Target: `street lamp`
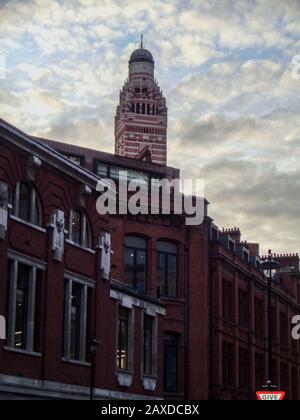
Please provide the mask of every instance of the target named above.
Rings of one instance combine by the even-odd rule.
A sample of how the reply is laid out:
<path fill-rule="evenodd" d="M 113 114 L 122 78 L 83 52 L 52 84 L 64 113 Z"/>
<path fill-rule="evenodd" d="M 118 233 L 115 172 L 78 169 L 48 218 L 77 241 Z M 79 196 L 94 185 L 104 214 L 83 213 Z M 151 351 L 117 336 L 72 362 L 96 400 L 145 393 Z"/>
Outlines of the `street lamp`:
<path fill-rule="evenodd" d="M 95 355 L 96 357 L 97 350 L 99 343 L 96 339 L 95 337 L 91 337 L 91 338 L 89 342 L 89 351 L 91 359 L 91 367 L 90 386 L 90 401 L 93 401 L 94 397 L 95 379 Z"/>
<path fill-rule="evenodd" d="M 273 260 L 272 256 L 272 252 L 270 249 L 267 259 L 260 263 L 260 268 L 263 273 L 268 280 L 268 372 L 267 385 L 266 387 L 270 390 L 274 389 L 274 385 L 272 385 L 273 377 L 273 368 L 272 364 L 273 354 L 273 347 L 272 314 L 272 283 L 280 267 L 279 263 Z"/>

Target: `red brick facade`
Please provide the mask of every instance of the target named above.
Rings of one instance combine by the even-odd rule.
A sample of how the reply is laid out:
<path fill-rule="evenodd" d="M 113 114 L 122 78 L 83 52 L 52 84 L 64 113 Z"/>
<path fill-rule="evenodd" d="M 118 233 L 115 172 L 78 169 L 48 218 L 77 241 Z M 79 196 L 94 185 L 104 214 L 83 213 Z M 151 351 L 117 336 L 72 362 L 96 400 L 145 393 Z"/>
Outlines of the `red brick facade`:
<path fill-rule="evenodd" d="M 139 178 L 145 181 L 180 178 L 180 170 L 167 167 L 167 110 L 165 100 L 154 78 L 154 63 L 152 55 L 142 47 L 131 55 L 128 81 L 121 92 L 116 119 L 116 155 L 109 154 L 44 139 L 32 138 L 0 119 L 0 316 L 6 318 L 6 338 L 0 336 L 0 399 L 30 398 L 89 399 L 91 383 L 96 399 L 171 399 L 175 400 L 238 399 L 254 399 L 256 390 L 266 383 L 267 349 L 267 283 L 260 270 L 259 244 L 242 242 L 239 228 L 220 230 L 208 216 L 208 204 L 205 200 L 204 222 L 199 226 L 187 226 L 182 215 L 99 215 L 95 207 L 98 199 L 97 184 L 108 178 L 117 182 L 125 169 L 130 179 Z M 286 391 L 288 399 L 300 398 L 299 371 L 300 367 L 299 342 L 291 338 L 292 317 L 300 314 L 300 288 L 299 255 L 274 255 L 281 267 L 273 286 L 274 382 Z M 92 351 L 91 342 L 97 344 L 96 354 Z"/>
<path fill-rule="evenodd" d="M 0 182 L 7 184 L 10 192 L 9 204 L 15 206 L 13 197 L 18 181 L 25 181 L 33 185 L 42 205 L 42 226 L 38 227 L 15 216 L 14 208 L 8 210 L 10 215 L 4 240 L 0 240 L 1 264 L 1 289 L 0 314 L 5 315 L 9 325 L 10 277 L 8 273 L 8 261 L 16 261 L 37 267 L 40 272 L 38 302 L 35 318 L 37 338 L 34 349 L 18 349 L 0 340 L 0 369 L 2 381 L 0 385 L 3 397 L 12 398 L 23 394 L 27 397 L 71 397 L 78 398 L 87 396 L 90 379 L 90 356 L 79 362 L 67 360 L 63 357 L 64 327 L 64 279 L 74 276 L 75 280 L 89 282 L 92 291 L 88 310 L 89 322 L 89 335 L 94 335 L 99 343 L 96 356 L 95 393 L 99 398 L 164 398 L 181 399 L 185 398 L 204 399 L 208 398 L 208 280 L 208 229 L 205 224 L 197 228 L 186 228 L 183 218 L 141 216 L 133 217 L 99 217 L 96 212 L 96 176 L 82 169 L 54 151 L 27 136 L 5 123 L 1 122 L 0 158 Z M 64 254 L 61 262 L 55 261 L 52 246 L 53 227 L 50 223 L 51 215 L 56 208 L 62 210 L 67 218 L 72 208 L 78 208 L 83 184 L 93 191 L 87 198 L 83 207 L 92 227 L 92 245 L 90 250 L 77 246 L 69 241 L 66 232 Z M 130 372 L 131 378 L 130 386 L 120 386 L 116 361 L 117 311 L 123 301 L 126 307 L 133 307 L 133 362 Z M 147 243 L 147 293 L 139 293 L 126 286 L 124 274 L 124 247 L 125 239 L 128 234 L 145 238 Z M 177 282 L 178 288 L 176 297 L 165 298 L 157 296 L 157 244 L 158 240 L 169 241 L 177 246 L 178 251 Z M 153 391 L 146 390 L 141 369 L 143 356 L 141 349 L 142 335 L 142 317 L 146 311 L 152 312 L 157 320 L 157 338 L 155 338 L 156 372 L 152 379 Z M 166 333 L 176 335 L 178 341 L 177 356 L 176 390 L 171 393 L 164 393 L 164 337 Z M 112 252 L 110 280 L 103 279 L 100 265 L 101 251 L 97 245 L 99 236 L 105 232 L 111 233 Z M 41 165 L 33 170 L 29 165 L 32 155 L 41 160 Z M 51 382 L 63 386 L 61 393 L 51 388 Z M 145 169 L 158 169 L 155 164 L 144 163 Z M 172 173 L 171 168 L 164 168 L 166 175 Z M 192 321 L 199 317 L 197 324 Z M 190 352 L 190 347 L 198 350 Z"/>

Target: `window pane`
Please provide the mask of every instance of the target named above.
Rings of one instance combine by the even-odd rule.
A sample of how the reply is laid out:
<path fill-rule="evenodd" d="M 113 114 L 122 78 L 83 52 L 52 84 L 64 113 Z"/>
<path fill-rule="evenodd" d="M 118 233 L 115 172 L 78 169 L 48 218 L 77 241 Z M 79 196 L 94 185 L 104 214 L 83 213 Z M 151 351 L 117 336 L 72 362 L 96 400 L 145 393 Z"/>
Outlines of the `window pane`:
<path fill-rule="evenodd" d="M 85 239 L 83 245 L 84 247 L 88 248 L 92 248 L 92 237 L 90 225 L 87 219 L 87 217 L 85 217 L 85 225 L 86 223 L 85 230 Z"/>
<path fill-rule="evenodd" d="M 162 252 L 158 252 L 158 274 L 157 272 L 158 279 L 158 286 L 160 286 L 161 295 L 167 297 L 172 297 L 177 298 L 177 255 Z"/>
<path fill-rule="evenodd" d="M 120 168 L 112 166 L 110 170 L 110 177 L 115 180 L 118 180 L 119 178 L 119 176 Z"/>
<path fill-rule="evenodd" d="M 125 245 L 128 247 L 136 248 L 141 249 L 147 249 L 147 242 L 145 239 L 138 237 L 131 236 L 127 236 L 125 240 Z"/>
<path fill-rule="evenodd" d="M 136 253 L 136 289 L 139 291 L 145 291 L 146 289 L 146 255 L 145 251 L 141 250 L 137 250 Z"/>
<path fill-rule="evenodd" d="M 178 361 L 177 363 L 178 357 L 178 340 L 177 336 L 169 334 L 165 334 L 164 339 L 164 388 L 166 392 L 177 392 L 177 377 Z"/>
<path fill-rule="evenodd" d="M 30 187 L 23 183 L 20 183 L 19 190 L 19 200 L 18 217 L 23 220 L 29 222 L 30 222 L 30 212 L 31 192 Z"/>
<path fill-rule="evenodd" d="M 126 281 L 132 288 L 134 285 L 134 268 L 135 252 L 133 249 L 127 248 L 125 250 L 125 275 Z"/>
<path fill-rule="evenodd" d="M 169 255 L 168 258 L 168 280 L 167 278 L 168 284 L 168 296 L 171 297 L 176 297 L 177 295 L 177 256 L 173 255 Z"/>
<path fill-rule="evenodd" d="M 172 254 L 177 254 L 178 250 L 178 249 L 177 245 L 172 243 L 163 241 L 159 241 L 157 245 L 157 248 L 159 252 L 162 252 Z"/>
<path fill-rule="evenodd" d="M 70 155 L 68 157 L 69 160 L 79 166 L 82 164 L 82 158 L 78 156 L 74 156 Z"/>
<path fill-rule="evenodd" d="M 17 290 L 16 293 L 16 312 L 15 335 L 15 347 L 21 349 L 25 349 L 26 347 L 27 318 L 28 304 L 28 295 L 30 276 L 31 269 L 27 266 L 20 264 L 18 266 Z"/>
<path fill-rule="evenodd" d="M 165 286 L 165 282 L 166 262 L 166 258 L 165 254 L 158 253 L 158 261 L 157 280 L 158 284 L 157 284 L 160 289 L 160 292 L 161 296 L 165 296 L 166 294 Z"/>
<path fill-rule="evenodd" d="M 72 226 L 71 225 L 72 234 L 72 238 L 71 238 L 73 242 L 79 245 L 81 244 L 81 240 L 82 222 L 82 216 L 80 212 L 76 210 L 73 210 L 72 215 L 72 222 L 71 220 Z"/>
<path fill-rule="evenodd" d="M 127 237 L 125 241 L 125 274 L 127 283 L 132 287 L 139 291 L 143 292 L 146 290 L 147 270 L 147 255 L 146 251 L 147 245 L 147 241 L 141 238 L 137 237 Z"/>
<path fill-rule="evenodd" d="M 103 177 L 108 178 L 108 165 L 106 163 L 98 162 L 97 165 L 96 169 L 96 173 L 99 177 Z"/>
<path fill-rule="evenodd" d="M 152 375 L 152 363 L 153 335 L 153 318 L 145 315 L 144 320 L 144 374 L 148 375 Z"/>
<path fill-rule="evenodd" d="M 128 370 L 128 348 L 129 326 L 129 312 L 122 308 L 119 309 L 118 330 L 118 335 L 117 358 L 117 363 L 118 369 Z"/>
<path fill-rule="evenodd" d="M 82 286 L 73 282 L 72 286 L 71 309 L 71 342 L 70 355 L 71 359 L 76 360 L 80 360 L 80 334 L 81 314 Z"/>
<path fill-rule="evenodd" d="M 37 195 L 35 197 L 35 202 L 33 208 L 32 223 L 36 225 L 36 226 L 40 226 L 42 225 L 41 214 L 41 206 L 40 201 Z"/>

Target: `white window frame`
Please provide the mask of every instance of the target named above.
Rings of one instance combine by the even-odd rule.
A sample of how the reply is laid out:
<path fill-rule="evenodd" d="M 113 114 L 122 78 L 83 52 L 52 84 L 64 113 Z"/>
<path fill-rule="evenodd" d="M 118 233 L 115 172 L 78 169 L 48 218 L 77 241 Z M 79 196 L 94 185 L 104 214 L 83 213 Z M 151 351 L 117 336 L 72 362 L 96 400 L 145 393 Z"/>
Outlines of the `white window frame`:
<path fill-rule="evenodd" d="M 11 269 L 9 283 L 9 297 L 8 306 L 7 329 L 7 342 L 6 347 L 13 351 L 32 354 L 37 354 L 34 350 L 34 339 L 36 324 L 35 312 L 36 306 L 37 272 L 39 270 L 44 270 L 44 265 L 40 265 L 34 264 L 31 260 L 27 260 L 25 256 L 18 258 L 8 258 L 11 262 Z M 15 345 L 15 334 L 16 312 L 16 306 L 18 271 L 19 264 L 25 265 L 29 267 L 31 271 L 30 274 L 28 294 L 27 312 L 26 341 L 25 349 L 18 349 Z"/>
<path fill-rule="evenodd" d="M 144 312 L 143 310 L 142 323 L 141 321 L 142 327 L 142 363 L 141 370 L 142 378 L 148 377 L 151 378 L 157 378 L 158 368 L 158 359 L 157 361 L 158 355 L 158 317 L 148 313 L 146 309 Z M 144 324 L 145 316 L 152 318 L 152 370 L 151 375 L 148 375 L 144 373 L 144 362 L 145 364 L 144 355 Z"/>
<path fill-rule="evenodd" d="M 70 212 L 69 219 L 69 223 L 68 242 L 73 245 L 78 246 L 84 249 L 91 250 L 92 250 L 92 231 L 90 226 L 89 221 L 85 213 L 79 209 L 72 209 Z M 72 228 L 73 212 L 77 210 L 80 214 L 82 218 L 81 225 L 81 240 L 79 244 L 78 244 L 72 240 L 72 234 L 73 236 Z M 90 232 L 90 242 L 89 246 L 86 246 L 87 236 L 87 232 L 89 228 Z"/>
<path fill-rule="evenodd" d="M 43 224 L 42 212 L 42 208 L 41 203 L 37 194 L 36 189 L 29 183 L 24 182 L 26 181 L 19 181 L 16 186 L 15 190 L 14 199 L 13 216 L 22 221 L 24 220 L 19 217 L 19 202 L 20 188 L 20 184 L 23 183 L 29 187 L 30 191 L 30 202 L 29 217 L 29 221 L 24 221 L 36 227 L 36 226 L 42 228 Z M 34 218 L 35 213 L 37 213 L 40 223 L 38 224 L 35 223 Z M 36 209 L 36 203 L 38 200 L 38 205 Z"/>
<path fill-rule="evenodd" d="M 65 283 L 65 295 L 64 320 L 63 343 L 63 361 L 66 361 L 76 363 L 87 363 L 87 327 L 88 305 L 88 290 L 89 288 L 93 289 L 95 287 L 94 282 L 87 279 L 78 278 L 78 277 L 65 273 L 64 277 Z M 82 287 L 80 323 L 80 338 L 79 359 L 71 359 L 71 321 L 72 299 L 72 291 L 73 283 L 79 284 Z"/>
<path fill-rule="evenodd" d="M 117 372 L 122 372 L 133 373 L 134 367 L 134 308 L 130 308 L 120 303 L 117 306 L 117 317 L 116 332 L 117 330 L 116 339 L 116 354 L 115 358 L 116 362 L 116 368 Z M 124 309 L 124 310 L 128 311 L 128 365 L 126 370 L 120 369 L 118 366 L 118 361 L 117 357 L 119 332 L 119 311 L 120 309 Z"/>

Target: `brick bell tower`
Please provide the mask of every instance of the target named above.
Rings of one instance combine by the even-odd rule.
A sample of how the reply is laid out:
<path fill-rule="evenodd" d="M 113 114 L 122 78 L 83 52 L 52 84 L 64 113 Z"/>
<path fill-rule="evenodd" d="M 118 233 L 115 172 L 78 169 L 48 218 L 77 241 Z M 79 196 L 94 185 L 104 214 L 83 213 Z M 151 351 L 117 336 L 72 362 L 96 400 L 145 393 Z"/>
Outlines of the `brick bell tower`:
<path fill-rule="evenodd" d="M 129 66 L 129 77 L 120 92 L 120 98 L 115 119 L 115 154 L 137 159 L 145 159 L 161 165 L 167 165 L 167 130 L 168 110 L 166 104 L 166 100 L 157 82 L 154 77 L 154 60 L 152 55 L 148 50 L 144 48 L 142 36 L 140 48 L 134 51 L 130 57 Z"/>

